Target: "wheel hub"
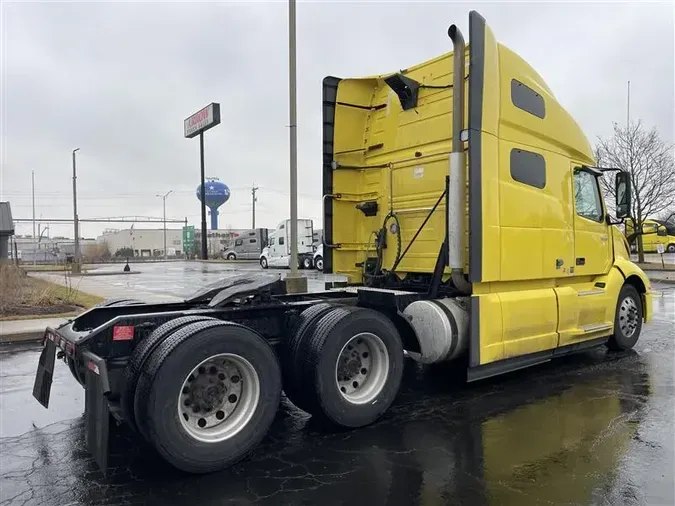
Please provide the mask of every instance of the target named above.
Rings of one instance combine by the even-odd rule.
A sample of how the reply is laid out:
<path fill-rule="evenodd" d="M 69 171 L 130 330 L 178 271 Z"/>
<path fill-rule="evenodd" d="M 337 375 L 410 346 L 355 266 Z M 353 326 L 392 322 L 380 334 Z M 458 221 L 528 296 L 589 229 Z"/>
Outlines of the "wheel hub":
<path fill-rule="evenodd" d="M 191 372 L 185 380 L 178 399 L 178 408 L 181 424 L 191 436 L 203 441 L 215 441 L 226 439 L 243 427 L 242 420 L 247 421 L 252 414 L 258 401 L 260 387 L 257 374 L 249 362 L 242 357 L 234 355 L 219 355 L 210 358 L 203 362 Z"/>
<path fill-rule="evenodd" d="M 636 303 L 632 297 L 627 297 L 621 302 L 619 313 L 619 325 L 622 332 L 626 337 L 632 337 L 635 332 L 636 332 L 639 320 L 639 311 Z"/>
<path fill-rule="evenodd" d="M 383 388 L 388 376 L 389 358 L 384 345 L 379 337 L 370 333 L 362 333 L 355 336 L 346 343 L 339 356 L 336 366 L 336 380 L 339 390 L 344 398 L 348 401 L 355 404 L 361 404 L 369 402 L 377 396 Z"/>

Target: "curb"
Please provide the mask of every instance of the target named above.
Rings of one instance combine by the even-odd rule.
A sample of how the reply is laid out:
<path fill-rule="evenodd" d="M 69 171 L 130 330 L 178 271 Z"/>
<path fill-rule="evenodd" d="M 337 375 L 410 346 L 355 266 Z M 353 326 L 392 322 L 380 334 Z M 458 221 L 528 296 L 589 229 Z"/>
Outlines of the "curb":
<path fill-rule="evenodd" d="M 90 277 L 105 276 L 124 275 L 141 274 L 141 271 L 126 271 L 128 272 L 123 271 L 119 272 L 115 271 L 109 272 L 98 272 L 98 273 L 94 270 L 84 273 L 71 275 L 74 277 Z"/>
<path fill-rule="evenodd" d="M 33 341 L 40 342 L 44 335 L 44 329 L 40 331 L 35 331 L 23 332 L 11 334 L 6 334 L 0 335 L 0 344 L 7 344 L 19 342 L 26 342 Z"/>
<path fill-rule="evenodd" d="M 671 279 L 665 278 L 661 279 L 657 278 L 650 278 L 650 282 L 654 283 L 669 284 L 675 284 L 675 279 Z"/>

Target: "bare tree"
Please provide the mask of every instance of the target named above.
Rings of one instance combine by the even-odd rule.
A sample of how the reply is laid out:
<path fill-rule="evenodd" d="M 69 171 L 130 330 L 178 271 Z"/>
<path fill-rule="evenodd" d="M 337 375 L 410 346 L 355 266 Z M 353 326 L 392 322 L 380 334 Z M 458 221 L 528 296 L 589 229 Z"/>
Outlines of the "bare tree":
<path fill-rule="evenodd" d="M 643 124 L 639 121 L 622 127 L 615 123 L 613 136 L 607 139 L 599 138 L 595 149 L 596 163 L 601 167 L 609 167 L 622 169 L 630 174 L 633 195 L 631 215 L 633 230 L 641 232 L 643 222 L 650 217 L 654 217 L 675 206 L 675 163 L 673 155 L 673 145 L 663 141 L 655 127 L 648 131 L 644 129 Z M 599 180 L 607 202 L 613 205 L 615 194 L 613 178 L 605 177 Z M 644 253 L 641 235 L 637 235 L 639 262 L 644 262 Z"/>

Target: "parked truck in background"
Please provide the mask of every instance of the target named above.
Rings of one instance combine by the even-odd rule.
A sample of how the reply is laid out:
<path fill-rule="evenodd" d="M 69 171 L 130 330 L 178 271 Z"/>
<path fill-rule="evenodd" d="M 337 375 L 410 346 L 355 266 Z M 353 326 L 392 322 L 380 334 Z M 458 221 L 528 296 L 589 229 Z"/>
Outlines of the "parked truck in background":
<path fill-rule="evenodd" d="M 47 328 L 34 387 L 34 397 L 48 407 L 56 350 L 85 389 L 86 441 L 101 468 L 107 468 L 109 415 L 131 426 L 174 466 L 197 474 L 222 469 L 241 459 L 261 441 L 274 420 L 282 389 L 296 407 L 340 427 L 357 428 L 374 422 L 390 407 L 400 387 L 405 354 L 424 364 L 455 361 L 447 367 L 467 367 L 468 382 L 546 362 L 569 353 L 604 345 L 615 350 L 631 350 L 652 315 L 650 282 L 630 259 L 627 241 L 615 224 L 627 217 L 632 206 L 629 174 L 596 168 L 591 147 L 579 126 L 557 101 L 543 79 L 517 54 L 497 42 L 482 16 L 472 11 L 469 17 L 469 46 L 455 25 L 449 29 L 453 52 L 390 74 L 355 79 L 325 78 L 323 85 L 323 272 L 347 275 L 350 286 L 314 293 L 288 294 L 278 275 L 267 273 L 241 275 L 212 284 L 181 303 L 147 304 L 123 299 L 86 312 L 56 329 Z M 599 188 L 598 178 L 614 175 L 616 217 L 609 216 Z M 299 228 L 299 242 L 311 259 L 312 231 L 311 223 Z M 275 230 L 276 245 L 288 246 L 287 220 Z"/>
<path fill-rule="evenodd" d="M 643 220 L 641 237 L 642 235 L 643 251 L 646 253 L 657 253 L 659 244 L 663 247 L 663 251 L 670 253 L 675 253 L 675 223 L 670 221 L 651 219 Z M 631 251 L 637 251 L 635 230 L 631 220 L 626 220 L 625 225 L 625 233 L 631 244 Z"/>
<path fill-rule="evenodd" d="M 264 248 L 267 244 L 269 239 L 268 229 L 264 228 L 258 228 L 244 231 L 238 235 L 230 245 L 222 253 L 222 258 L 229 260 L 253 260 L 258 259 Z"/>
<path fill-rule="evenodd" d="M 259 255 L 260 266 L 265 269 L 269 267 L 286 268 L 290 267 L 291 247 L 291 233 L 290 228 L 291 220 L 287 219 L 279 223 L 274 232 L 270 234 L 268 244 Z M 297 247 L 299 268 L 309 269 L 313 267 L 314 242 L 313 223 L 311 219 L 299 219 L 297 222 Z"/>

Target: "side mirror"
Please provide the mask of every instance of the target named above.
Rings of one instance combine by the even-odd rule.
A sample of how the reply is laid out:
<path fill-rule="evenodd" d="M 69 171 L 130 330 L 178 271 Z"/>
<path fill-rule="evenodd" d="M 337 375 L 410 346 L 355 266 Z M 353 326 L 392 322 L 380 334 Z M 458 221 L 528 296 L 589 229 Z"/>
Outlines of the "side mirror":
<path fill-rule="evenodd" d="M 617 173 L 615 179 L 615 192 L 616 200 L 615 204 L 616 212 L 616 217 L 619 219 L 623 219 L 630 216 L 631 208 L 631 191 L 630 178 L 628 173 L 622 171 Z"/>

